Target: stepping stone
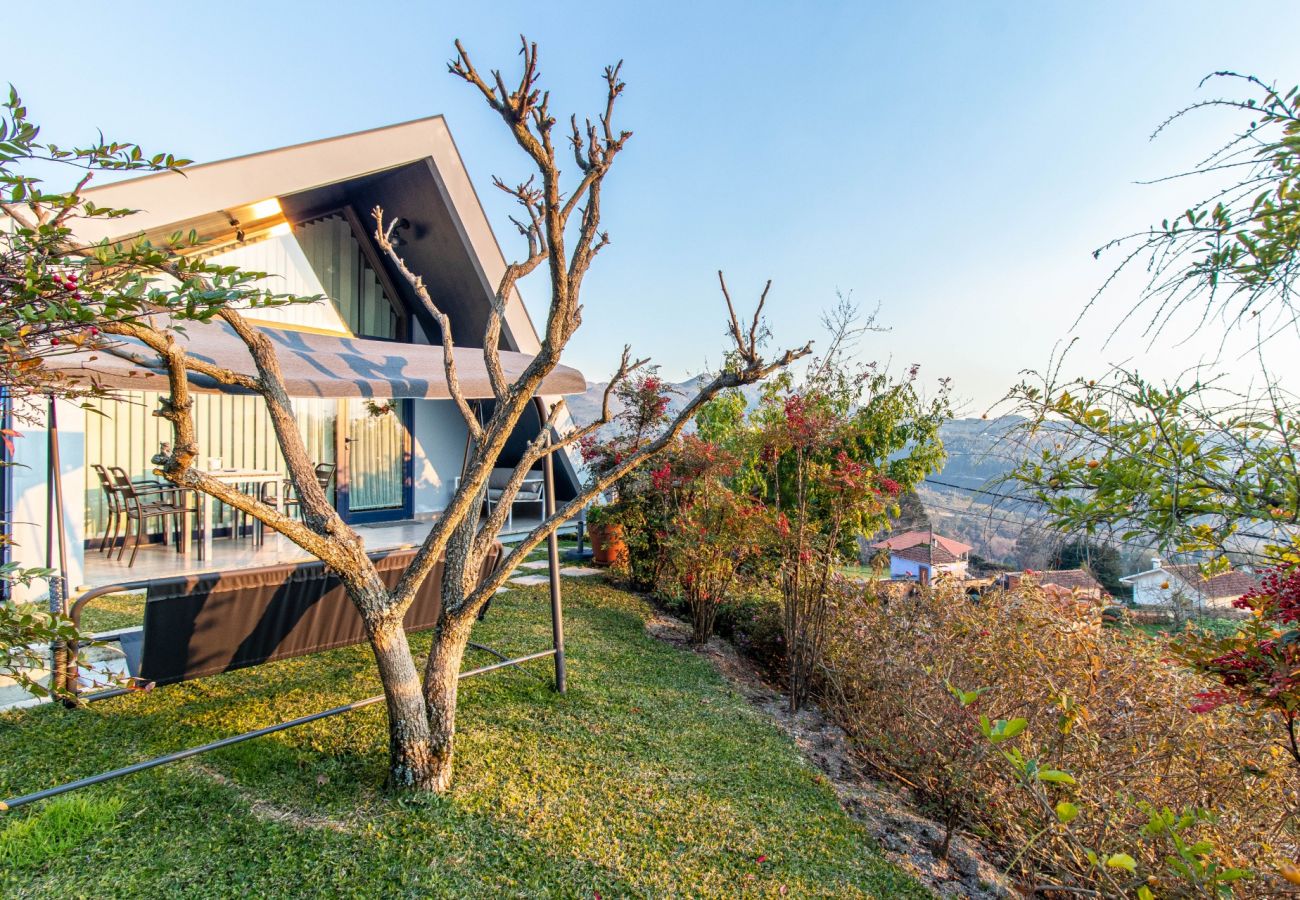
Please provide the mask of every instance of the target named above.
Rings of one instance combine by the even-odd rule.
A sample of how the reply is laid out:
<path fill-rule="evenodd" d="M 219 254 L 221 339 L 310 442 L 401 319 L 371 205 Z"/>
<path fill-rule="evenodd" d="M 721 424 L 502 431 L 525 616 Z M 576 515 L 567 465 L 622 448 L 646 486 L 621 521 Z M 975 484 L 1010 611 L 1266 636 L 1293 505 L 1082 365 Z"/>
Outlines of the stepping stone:
<path fill-rule="evenodd" d="M 520 576 L 509 579 L 510 583 L 523 586 L 528 586 L 545 584 L 549 583 L 549 575 L 535 574 L 537 575 L 528 575 Z"/>
<path fill-rule="evenodd" d="M 565 566 L 560 569 L 561 575 L 572 577 L 587 577 L 602 574 L 603 569 L 581 566 Z"/>
<path fill-rule="evenodd" d="M 519 568 L 523 569 L 538 570 L 547 568 L 549 566 L 549 562 L 545 560 L 537 560 L 533 561 L 527 561 L 520 564 Z"/>

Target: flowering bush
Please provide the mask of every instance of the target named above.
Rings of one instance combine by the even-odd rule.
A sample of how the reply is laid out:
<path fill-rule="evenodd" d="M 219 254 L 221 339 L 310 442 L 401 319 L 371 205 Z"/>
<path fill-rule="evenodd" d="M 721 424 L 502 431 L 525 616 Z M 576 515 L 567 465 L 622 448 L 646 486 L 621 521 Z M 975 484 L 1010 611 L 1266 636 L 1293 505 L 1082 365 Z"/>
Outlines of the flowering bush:
<path fill-rule="evenodd" d="M 833 401 L 825 395 L 791 395 L 783 399 L 780 415 L 771 417 L 763 435 L 763 457 L 768 460 L 774 504 L 789 510 L 776 516 L 791 708 L 796 711 L 809 697 L 813 674 L 820 661 L 832 611 L 831 577 L 842 556 L 841 537 L 864 532 L 862 523 L 882 518 L 892 499 L 880 486 L 881 476 L 866 464 L 849 456 L 853 422 L 835 414 Z M 788 476 L 783 489 L 783 468 Z"/>
<path fill-rule="evenodd" d="M 1235 705 L 1281 724 L 1285 737 L 1282 745 L 1300 767 L 1300 743 L 1297 739 L 1296 721 L 1300 701 L 1300 565 L 1293 562 L 1268 572 L 1259 586 L 1234 602 L 1235 607 L 1251 611 L 1252 615 L 1234 635 L 1218 636 L 1202 631 L 1189 631 L 1171 645 L 1175 655 L 1195 670 L 1214 680 L 1220 687 L 1200 692 L 1191 708 L 1193 712 L 1208 713 L 1224 705 Z"/>
<path fill-rule="evenodd" d="M 1234 704 L 1200 715 L 1189 709 L 1207 682 L 1169 660 L 1166 646 L 1139 633 L 1104 627 L 1100 608 L 1091 601 L 1052 597 L 1032 585 L 987 594 L 976 604 L 946 585 L 900 598 L 852 584 L 841 590 L 827 649 L 824 700 L 872 768 L 898 778 L 951 824 L 989 838 L 1007 851 L 1007 867 L 1026 887 L 1049 886 L 1126 896 L 1278 896 L 1300 846 L 1300 827 L 1288 813 L 1300 798 L 1300 771 L 1267 732 L 1250 728 L 1250 711 Z"/>
<path fill-rule="evenodd" d="M 668 418 L 668 409 L 673 389 L 654 373 L 633 377 L 617 386 L 615 396 L 621 409 L 615 417 L 612 433 L 589 436 L 578 443 L 584 463 L 593 476 L 600 477 L 612 470 L 657 435 Z M 663 530 L 663 510 L 654 495 L 654 479 L 649 469 L 633 470 L 615 483 L 613 502 L 599 509 L 599 523 L 622 526 L 628 552 L 614 564 L 614 570 L 642 589 L 652 588 L 658 580 L 662 562 L 658 539 Z"/>
<path fill-rule="evenodd" d="M 667 568 L 683 594 L 692 616 L 694 643 L 706 643 L 712 636 L 717 612 L 726 599 L 741 567 L 759 556 L 763 549 L 767 511 L 762 505 L 729 489 L 715 477 L 694 481 L 689 500 L 680 506 L 670 518 L 662 543 Z"/>

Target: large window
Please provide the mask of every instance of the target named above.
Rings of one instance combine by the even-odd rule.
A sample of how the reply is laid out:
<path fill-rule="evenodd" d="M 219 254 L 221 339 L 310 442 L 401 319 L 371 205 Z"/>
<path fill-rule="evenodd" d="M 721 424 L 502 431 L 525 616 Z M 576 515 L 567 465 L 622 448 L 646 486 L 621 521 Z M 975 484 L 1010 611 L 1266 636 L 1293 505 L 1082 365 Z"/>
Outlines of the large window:
<path fill-rule="evenodd" d="M 321 292 L 332 299 L 340 316 L 354 335 L 394 339 L 398 337 L 398 317 L 379 277 L 370 264 L 346 218 L 339 213 L 294 226 L 293 235 L 322 287 Z"/>
<path fill-rule="evenodd" d="M 344 212 L 335 212 L 291 225 L 281 224 L 239 243 L 215 249 L 208 256 L 212 262 L 268 274 L 262 285 L 275 293 L 308 296 L 325 295 L 327 302 L 255 310 L 252 316 L 285 324 L 346 331 L 358 336 L 389 339 L 403 338 L 401 316 L 382 275 L 378 273 L 353 230 L 352 217 Z"/>

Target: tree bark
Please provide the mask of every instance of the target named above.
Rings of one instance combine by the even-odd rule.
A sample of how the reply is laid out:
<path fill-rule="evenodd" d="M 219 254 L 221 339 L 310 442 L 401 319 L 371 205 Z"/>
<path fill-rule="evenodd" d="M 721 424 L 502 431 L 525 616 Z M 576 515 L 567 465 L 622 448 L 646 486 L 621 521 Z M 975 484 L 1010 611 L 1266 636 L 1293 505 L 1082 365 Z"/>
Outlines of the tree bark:
<path fill-rule="evenodd" d="M 401 620 L 385 622 L 370 633 L 370 641 L 385 694 L 389 728 L 389 768 L 387 783 L 390 788 L 398 790 L 441 790 L 431 746 L 430 729 L 418 669 L 413 659 Z"/>
<path fill-rule="evenodd" d="M 429 788 L 440 793 L 451 786 L 453 772 L 459 675 L 463 658 L 470 636 L 471 624 L 444 615 L 436 631 L 426 671 L 424 685 L 424 701 L 428 714 L 427 726 L 429 735 L 430 773 Z"/>

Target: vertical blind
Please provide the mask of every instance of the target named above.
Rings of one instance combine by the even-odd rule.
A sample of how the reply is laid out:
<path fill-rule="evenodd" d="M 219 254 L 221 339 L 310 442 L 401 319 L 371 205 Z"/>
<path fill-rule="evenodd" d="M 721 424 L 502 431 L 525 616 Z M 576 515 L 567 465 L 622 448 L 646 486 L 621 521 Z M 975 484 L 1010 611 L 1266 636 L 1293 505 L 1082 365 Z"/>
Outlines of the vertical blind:
<path fill-rule="evenodd" d="M 402 506 L 404 497 L 405 429 L 398 411 L 394 410 L 373 416 L 362 403 L 352 402 L 347 404 L 349 412 L 348 435 L 349 481 L 348 508 L 352 512 L 388 509 Z"/>
<path fill-rule="evenodd" d="M 293 234 L 321 285 L 320 292 L 331 298 L 348 329 L 355 335 L 393 339 L 397 337 L 398 321 L 394 308 L 385 293 L 378 277 L 369 264 L 348 222 L 340 215 L 332 215 L 295 226 Z"/>
<path fill-rule="evenodd" d="M 200 452 L 199 467 L 206 467 L 209 457 L 220 457 L 224 467 L 251 468 L 284 472 L 286 468 L 269 417 L 260 397 L 217 394 L 195 394 L 195 423 Z M 159 394 L 151 392 L 122 392 L 113 399 L 96 400 L 91 405 L 100 412 L 86 412 L 86 465 L 120 466 L 133 478 L 149 477 L 154 467 L 149 461 L 163 443 L 172 441 L 170 423 L 152 414 L 158 407 Z M 319 463 L 336 461 L 335 424 L 339 400 L 295 399 L 293 408 L 308 454 Z M 102 536 L 108 523 L 104 496 L 96 478 L 87 480 L 86 513 L 86 537 Z M 218 528 L 229 523 L 230 513 L 224 505 L 214 506 L 214 522 Z"/>

